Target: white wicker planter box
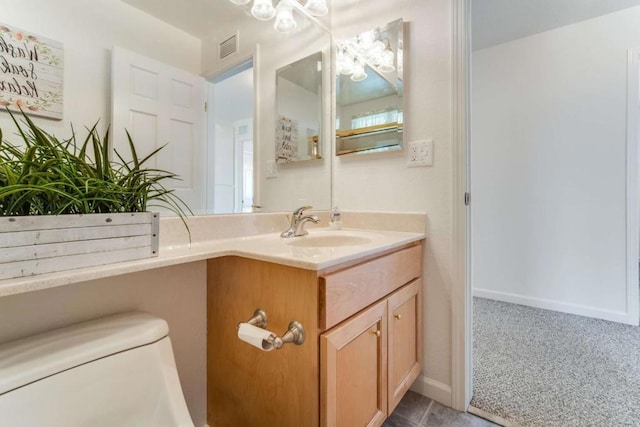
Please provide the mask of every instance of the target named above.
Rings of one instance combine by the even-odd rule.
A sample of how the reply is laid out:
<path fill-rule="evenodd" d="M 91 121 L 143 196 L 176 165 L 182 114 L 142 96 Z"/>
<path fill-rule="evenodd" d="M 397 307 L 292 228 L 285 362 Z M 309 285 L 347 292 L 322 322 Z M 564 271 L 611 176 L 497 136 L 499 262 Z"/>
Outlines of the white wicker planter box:
<path fill-rule="evenodd" d="M 0 279 L 5 279 L 28 276 L 154 257 L 158 255 L 159 237 L 159 216 L 156 212 L 134 213 L 40 216 L 0 217 Z"/>

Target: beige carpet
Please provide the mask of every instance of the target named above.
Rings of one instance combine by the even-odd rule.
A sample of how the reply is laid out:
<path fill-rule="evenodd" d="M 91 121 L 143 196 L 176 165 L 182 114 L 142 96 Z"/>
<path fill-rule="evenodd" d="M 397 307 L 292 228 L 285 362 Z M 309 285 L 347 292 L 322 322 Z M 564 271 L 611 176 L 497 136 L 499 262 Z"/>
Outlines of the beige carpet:
<path fill-rule="evenodd" d="M 640 426 L 640 328 L 616 323 L 479 298 L 474 298 L 474 395 L 470 405 L 520 426 L 571 427 Z"/>

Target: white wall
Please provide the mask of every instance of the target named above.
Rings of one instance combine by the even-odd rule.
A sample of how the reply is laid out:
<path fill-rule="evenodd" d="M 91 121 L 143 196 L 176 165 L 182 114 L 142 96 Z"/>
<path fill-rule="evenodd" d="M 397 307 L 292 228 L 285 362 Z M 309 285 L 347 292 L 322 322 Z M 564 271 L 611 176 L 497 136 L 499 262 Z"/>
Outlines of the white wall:
<path fill-rule="evenodd" d="M 110 123 L 110 72 L 111 68 L 110 51 L 113 46 L 119 46 L 196 74 L 201 70 L 201 43 L 198 39 L 141 12 L 122 2 L 113 0 L 31 0 L 24 2 L 9 0 L 0 0 L 0 8 L 2 12 L 2 22 L 63 43 L 64 47 L 64 121 L 57 121 L 35 118 L 35 122 L 60 137 L 69 137 L 71 121 L 79 134 L 83 135 L 84 127 L 92 125 L 99 119 L 103 129 Z M 0 112 L 0 127 L 7 138 L 11 141 L 15 129 L 6 113 Z"/>
<path fill-rule="evenodd" d="M 434 140 L 434 166 L 426 168 L 406 168 L 406 152 L 343 156 L 335 159 L 334 196 L 341 209 L 398 212 L 428 212 L 427 240 L 424 264 L 425 290 L 424 294 L 425 320 L 423 374 L 413 387 L 445 404 L 451 404 L 451 289 L 452 253 L 452 161 L 451 154 L 452 122 L 451 105 L 452 71 L 451 67 L 452 3 L 436 0 L 407 0 L 388 2 L 372 2 L 363 0 L 333 1 L 333 33 L 336 40 L 349 38 L 364 31 L 401 18 L 407 21 L 404 41 L 406 58 L 405 79 L 404 142 L 428 138 Z"/>
<path fill-rule="evenodd" d="M 640 46 L 640 6 L 474 52 L 472 59 L 472 171 L 473 287 L 476 295 L 618 321 L 627 321 L 626 256 L 626 167 L 627 49 Z"/>

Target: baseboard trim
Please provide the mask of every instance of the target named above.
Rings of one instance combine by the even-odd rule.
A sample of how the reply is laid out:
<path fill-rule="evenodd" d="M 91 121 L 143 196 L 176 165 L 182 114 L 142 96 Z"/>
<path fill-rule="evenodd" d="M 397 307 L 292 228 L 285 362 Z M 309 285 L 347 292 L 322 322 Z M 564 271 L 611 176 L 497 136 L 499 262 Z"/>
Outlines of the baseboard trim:
<path fill-rule="evenodd" d="M 514 422 L 505 419 L 499 416 L 495 415 L 483 410 L 470 405 L 468 409 L 469 413 L 480 417 L 500 426 L 507 427 L 521 427 L 520 425 Z"/>
<path fill-rule="evenodd" d="M 473 296 L 511 303 L 572 314 L 627 324 L 632 324 L 627 313 L 625 312 L 609 311 L 581 305 L 565 303 L 553 300 L 532 297 L 515 294 L 475 288 L 473 291 Z"/>
<path fill-rule="evenodd" d="M 451 386 L 424 376 L 418 376 L 418 377 L 411 387 L 410 390 L 434 400 L 446 406 L 451 407 L 452 405 L 452 393 Z"/>

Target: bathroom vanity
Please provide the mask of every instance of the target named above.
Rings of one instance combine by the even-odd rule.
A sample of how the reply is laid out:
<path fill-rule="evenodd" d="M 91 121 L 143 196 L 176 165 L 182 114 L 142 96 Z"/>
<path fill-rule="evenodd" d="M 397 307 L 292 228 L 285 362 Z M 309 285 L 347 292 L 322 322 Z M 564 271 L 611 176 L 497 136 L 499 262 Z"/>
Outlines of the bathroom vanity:
<path fill-rule="evenodd" d="M 0 281 L 0 319 L 11 328 L 0 329 L 1 343 L 96 318 L 132 310 L 143 311 L 168 321 L 181 386 L 195 426 L 217 426 L 290 426 L 359 425 L 361 419 L 372 420 L 378 426 L 419 372 L 420 349 L 420 287 L 422 243 L 425 237 L 426 214 L 347 212 L 343 217 L 344 230 L 331 231 L 311 226 L 308 236 L 285 239 L 278 237 L 289 221 L 282 213 L 199 217 L 187 218 L 192 237 L 191 243 L 179 218 L 161 218 L 161 249 L 158 257 Z M 292 320 L 300 322 L 307 333 L 303 345 L 285 344 L 281 350 L 263 352 L 238 339 L 236 325 L 251 318 L 257 307 L 268 313 L 267 329 L 282 337 Z M 328 223 L 329 212 L 317 212 L 322 222 Z"/>
<path fill-rule="evenodd" d="M 208 391 L 208 422 L 211 427 L 232 426 L 377 426 L 382 424 L 419 374 L 421 367 L 421 340 L 422 238 L 378 250 L 352 251 L 349 257 L 340 252 L 340 248 L 304 246 L 305 238 L 289 243 L 297 247 L 289 253 L 294 259 L 290 265 L 232 255 L 208 260 L 208 341 L 207 387 Z M 236 325 L 252 317 L 256 309 L 262 309 L 268 318 L 265 328 L 281 336 L 293 320 L 303 325 L 307 337 L 302 345 L 286 344 L 279 350 L 263 351 L 237 338 Z M 295 260 L 309 262 L 302 268 Z M 314 269 L 313 258 L 320 260 Z"/>

